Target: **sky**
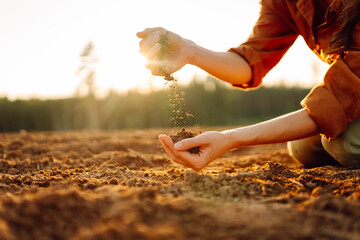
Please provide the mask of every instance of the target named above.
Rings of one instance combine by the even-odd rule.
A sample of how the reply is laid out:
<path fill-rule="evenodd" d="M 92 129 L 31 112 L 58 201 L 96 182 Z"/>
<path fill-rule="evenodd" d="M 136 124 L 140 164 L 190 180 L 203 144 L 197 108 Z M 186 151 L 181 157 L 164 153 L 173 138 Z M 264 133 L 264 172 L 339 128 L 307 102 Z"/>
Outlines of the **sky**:
<path fill-rule="evenodd" d="M 6 97 L 10 99 L 27 98 L 59 98 L 72 96 L 81 79 L 76 73 L 81 63 L 79 55 L 86 44 L 92 40 L 99 61 L 96 65 L 96 85 L 99 95 L 106 95 L 110 88 L 122 92 L 135 88 L 144 91 L 155 88 L 161 88 L 165 81 L 159 77 L 153 77 L 149 70 L 145 68 L 145 58 L 139 54 L 139 40 L 135 33 L 149 27 L 164 27 L 206 48 L 216 51 L 225 51 L 240 44 L 247 39 L 258 16 L 260 7 L 257 1 L 231 0 L 116 0 L 0 0 L 0 97 Z M 271 85 L 283 82 L 290 86 L 298 85 L 309 88 L 320 82 L 327 68 L 307 47 L 300 37 L 282 60 L 263 80 L 264 85 Z M 186 66 L 173 75 L 182 83 L 188 83 L 194 76 L 206 76 L 205 72 L 193 66 Z"/>

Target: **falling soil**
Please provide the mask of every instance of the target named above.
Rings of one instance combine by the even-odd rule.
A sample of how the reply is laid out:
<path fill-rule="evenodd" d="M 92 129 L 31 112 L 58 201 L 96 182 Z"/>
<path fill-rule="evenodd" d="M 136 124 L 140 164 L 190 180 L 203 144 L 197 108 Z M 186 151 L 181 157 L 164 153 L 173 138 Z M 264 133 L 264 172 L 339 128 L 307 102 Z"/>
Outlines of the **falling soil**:
<path fill-rule="evenodd" d="M 360 239 L 360 170 L 334 166 L 328 166 L 306 169 L 289 157 L 286 150 L 286 144 L 274 144 L 244 147 L 229 152 L 198 173 L 171 161 L 161 148 L 157 135 L 170 129 L 144 130 L 93 132 L 22 132 L 0 134 L 0 239 L 19 240 L 38 239 L 209 239 Z"/>
<path fill-rule="evenodd" d="M 179 90 L 178 82 L 176 78 L 166 72 L 166 63 L 165 56 L 168 51 L 169 47 L 168 39 L 167 38 L 168 32 L 167 32 L 161 36 L 160 43 L 161 47 L 160 51 L 157 56 L 160 61 L 160 70 L 164 76 L 164 80 L 167 80 L 164 84 L 168 91 L 168 95 L 170 111 L 170 126 L 174 128 L 183 127 L 189 125 L 195 125 L 195 117 L 190 113 L 186 109 L 186 105 L 184 100 L 185 92 Z"/>
<path fill-rule="evenodd" d="M 168 99 L 169 97 L 170 115 L 170 124 L 172 127 L 173 132 L 180 128 L 182 129 L 175 133 L 170 135 L 171 138 L 175 143 L 186 138 L 191 138 L 200 134 L 200 131 L 196 131 L 186 130 L 184 127 L 191 124 L 194 124 L 195 117 L 191 114 L 186 111 L 186 107 L 184 99 L 185 93 L 180 92 L 176 79 L 172 77 L 173 80 L 169 80 L 168 75 L 164 78 L 169 81 L 164 84 L 169 88 L 169 92 Z M 195 147 L 188 150 L 187 151 L 193 154 L 198 154 L 200 150 L 199 147 Z"/>
<path fill-rule="evenodd" d="M 173 141 L 175 143 L 182 140 L 187 138 L 191 138 L 196 136 L 202 133 L 198 131 L 197 132 L 189 130 L 185 130 L 184 127 L 182 130 L 177 132 L 176 134 L 172 135 L 170 135 L 170 137 Z M 200 150 L 199 151 L 199 147 L 196 147 L 192 148 L 187 150 L 187 151 L 194 154 L 198 154 Z"/>
<path fill-rule="evenodd" d="M 184 127 L 188 125 L 193 125 L 197 122 L 196 121 L 195 117 L 187 110 L 185 98 L 185 92 L 181 91 L 178 85 L 177 79 L 174 78 L 173 80 L 165 82 L 165 86 L 168 90 L 168 95 L 170 114 L 170 126 L 173 128 L 180 128 Z"/>

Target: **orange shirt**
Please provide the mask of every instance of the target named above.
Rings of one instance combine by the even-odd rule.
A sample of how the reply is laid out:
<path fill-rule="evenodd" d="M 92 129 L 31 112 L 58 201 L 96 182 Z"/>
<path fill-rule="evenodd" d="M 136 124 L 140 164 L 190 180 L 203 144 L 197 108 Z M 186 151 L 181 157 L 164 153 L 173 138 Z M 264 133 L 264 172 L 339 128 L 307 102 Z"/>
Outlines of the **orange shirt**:
<path fill-rule="evenodd" d="M 338 27 L 336 21 L 338 14 L 328 0 L 262 0 L 260 16 L 250 36 L 246 42 L 229 50 L 239 54 L 247 60 L 252 69 L 252 79 L 250 83 L 235 87 L 246 88 L 255 88 L 260 85 L 263 77 L 277 64 L 299 35 L 303 37 L 308 47 L 320 57 L 323 61 L 328 62 L 330 66 L 324 77 L 323 82 L 318 86 L 314 87 L 308 95 L 301 103 L 307 110 L 318 126 L 323 136 L 328 139 L 332 139 L 345 130 L 348 123 L 360 117 L 360 22 L 357 23 L 352 33 L 352 41 L 345 57 L 334 60 L 325 53 L 329 46 L 330 39 Z"/>

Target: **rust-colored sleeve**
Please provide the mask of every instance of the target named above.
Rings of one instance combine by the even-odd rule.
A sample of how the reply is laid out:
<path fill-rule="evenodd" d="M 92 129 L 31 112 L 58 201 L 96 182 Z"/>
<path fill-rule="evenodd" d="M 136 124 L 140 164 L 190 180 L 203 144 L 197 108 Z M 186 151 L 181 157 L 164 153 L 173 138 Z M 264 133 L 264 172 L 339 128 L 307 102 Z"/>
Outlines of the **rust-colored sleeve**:
<path fill-rule="evenodd" d="M 237 47 L 228 50 L 238 54 L 247 60 L 252 69 L 252 78 L 249 83 L 241 85 L 234 85 L 235 87 L 239 87 L 245 89 L 258 87 L 261 83 L 263 78 L 280 60 L 289 48 L 294 42 L 299 35 L 294 30 L 290 21 L 291 17 L 286 5 L 282 3 L 284 1 L 269 0 L 271 1 L 261 1 L 261 9 L 259 18 L 253 29 L 253 31 L 246 42 Z"/>
<path fill-rule="evenodd" d="M 330 140 L 334 138 L 346 129 L 347 123 L 356 120 L 360 115 L 360 21 L 355 27 L 352 36 L 352 41 L 348 53 L 343 59 L 339 59 L 331 65 L 324 77 L 324 80 L 322 84 L 313 88 L 307 97 L 301 102 L 302 106 L 306 108 L 314 120 L 318 124 L 323 136 Z"/>

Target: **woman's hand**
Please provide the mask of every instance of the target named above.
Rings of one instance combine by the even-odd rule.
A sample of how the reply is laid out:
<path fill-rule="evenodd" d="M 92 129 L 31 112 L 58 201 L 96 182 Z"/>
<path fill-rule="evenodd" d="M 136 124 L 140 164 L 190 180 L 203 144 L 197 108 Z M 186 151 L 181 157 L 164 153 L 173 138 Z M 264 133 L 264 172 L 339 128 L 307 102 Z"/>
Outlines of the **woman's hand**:
<path fill-rule="evenodd" d="M 162 28 L 148 28 L 143 31 L 137 33 L 137 36 L 142 39 L 139 44 L 140 48 L 140 53 L 146 57 L 148 61 L 146 67 L 151 70 L 152 74 L 159 76 L 163 76 L 167 74 L 171 74 L 182 68 L 185 64 L 189 63 L 189 59 L 191 58 L 191 47 L 194 43 L 174 33 Z M 165 41 L 167 46 L 163 46 Z M 158 58 L 161 54 L 161 59 Z"/>
<path fill-rule="evenodd" d="M 166 151 L 172 158 L 176 162 L 193 169 L 199 171 L 211 162 L 231 149 L 243 146 L 274 143 L 290 141 L 304 138 L 316 135 L 320 133 L 319 129 L 317 125 L 309 114 L 305 108 L 297 111 L 260 123 L 244 127 L 218 132 L 213 131 L 204 133 L 193 138 L 185 139 L 174 144 L 170 137 L 161 134 L 159 138 Z M 199 146 L 200 154 L 191 154 L 185 150 Z"/>
<path fill-rule="evenodd" d="M 235 53 L 230 51 L 222 52 L 215 52 L 202 47 L 189 40 L 185 39 L 174 33 L 162 28 L 148 28 L 143 31 L 137 33 L 137 37 L 142 38 L 140 42 L 140 53 L 147 57 L 148 62 L 146 67 L 150 69 L 153 75 L 162 76 L 169 75 L 177 71 L 187 64 L 191 64 L 200 68 L 217 78 L 235 85 L 242 85 L 251 81 L 252 71 L 248 62 L 242 57 Z M 165 42 L 167 44 L 160 44 Z"/>
<path fill-rule="evenodd" d="M 199 171 L 205 167 L 214 160 L 233 148 L 230 139 L 229 135 L 225 132 L 221 132 L 211 131 L 212 132 L 207 132 L 192 138 L 185 139 L 176 143 L 175 145 L 170 137 L 166 135 L 159 135 L 159 138 L 163 147 L 173 160 L 178 163 L 191 168 L 196 171 Z M 185 150 L 195 147 L 199 147 L 199 153 L 197 154 L 191 153 Z"/>

